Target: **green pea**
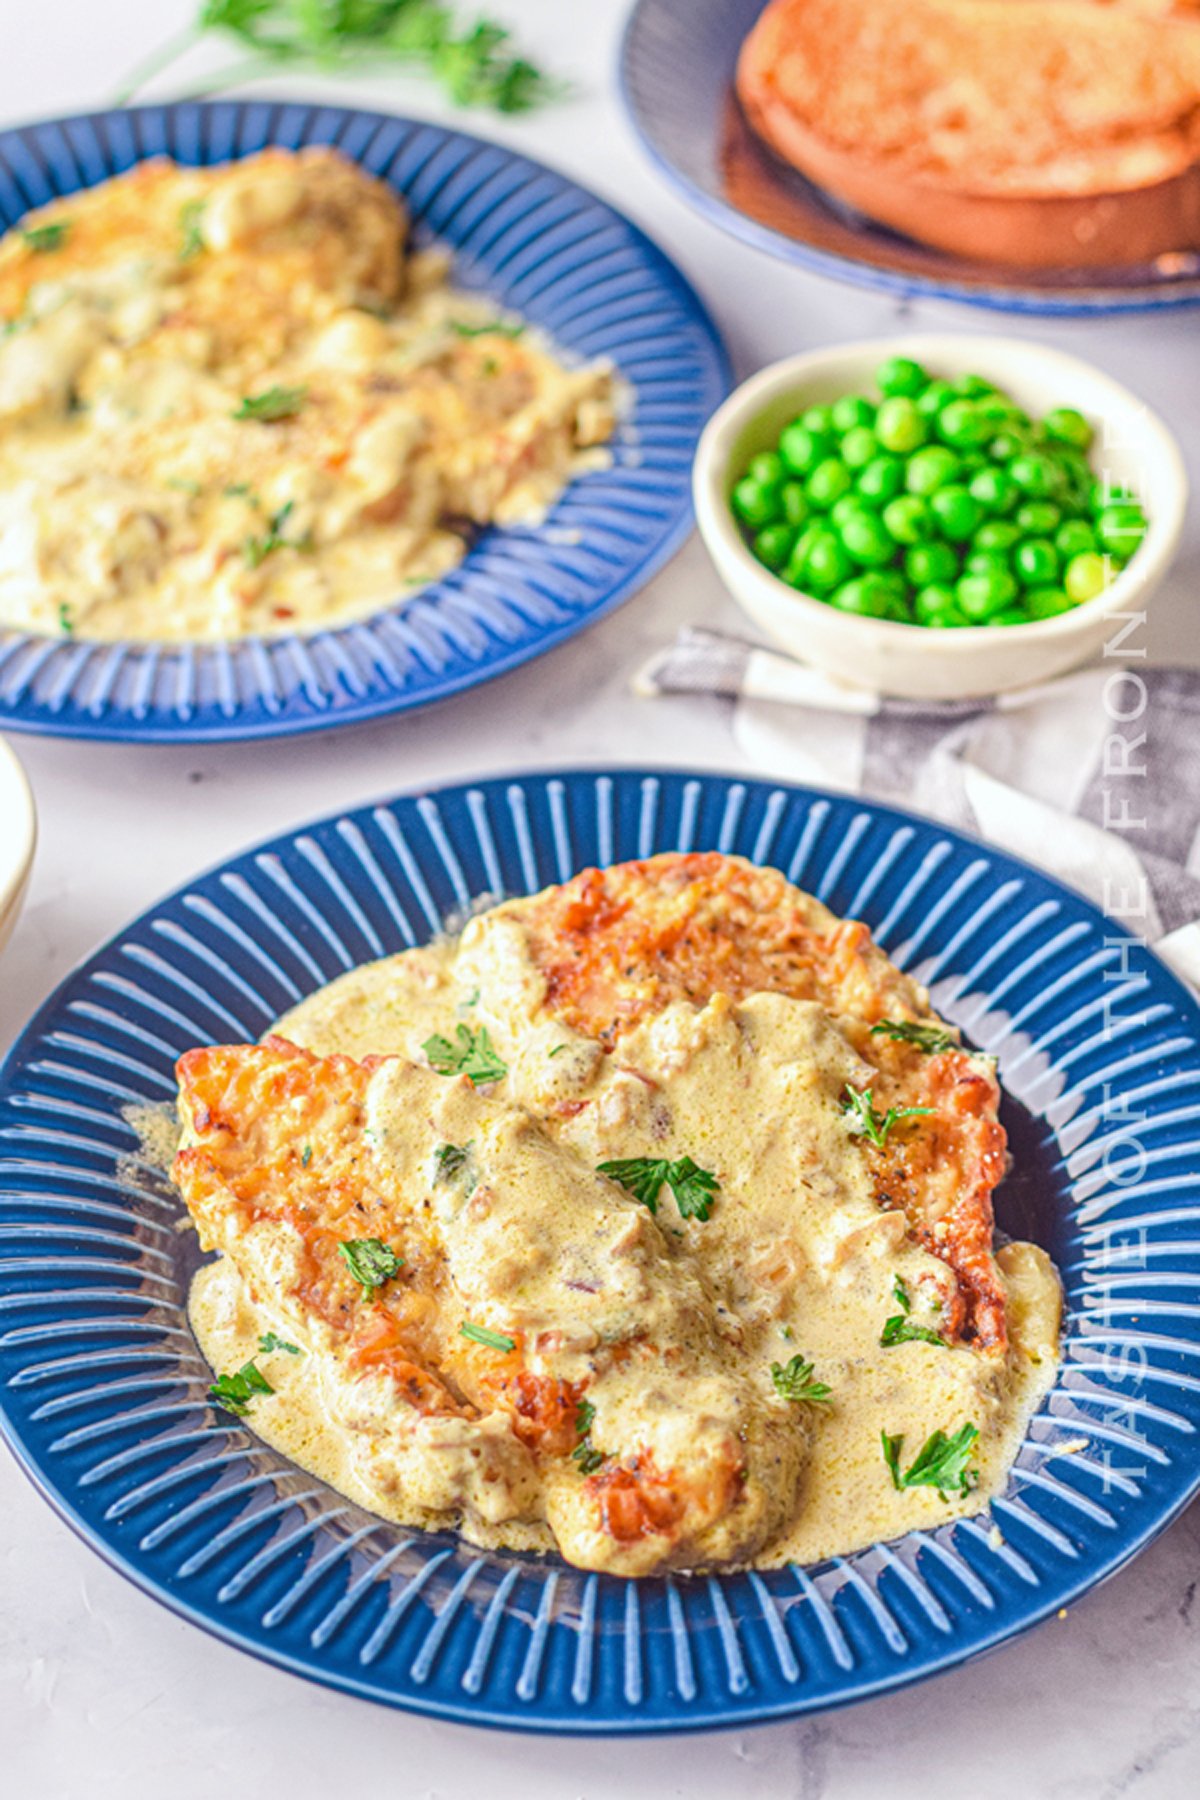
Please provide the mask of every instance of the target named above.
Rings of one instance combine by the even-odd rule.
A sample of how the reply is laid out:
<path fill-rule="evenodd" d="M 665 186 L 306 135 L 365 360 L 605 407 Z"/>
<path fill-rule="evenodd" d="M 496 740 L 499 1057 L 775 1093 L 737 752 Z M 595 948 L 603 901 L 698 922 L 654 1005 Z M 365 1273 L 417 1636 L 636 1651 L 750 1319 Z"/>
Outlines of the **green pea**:
<path fill-rule="evenodd" d="M 1085 521 L 1080 519 L 1071 519 L 1063 522 L 1054 534 L 1054 544 L 1061 558 L 1067 561 L 1077 555 L 1096 551 L 1097 543 L 1095 533 Z"/>
<path fill-rule="evenodd" d="M 909 459 L 905 480 L 907 492 L 928 498 L 939 488 L 955 479 L 960 469 L 959 458 L 945 446 L 932 445 L 917 451 Z"/>
<path fill-rule="evenodd" d="M 831 438 L 834 434 L 832 408 L 828 405 L 814 405 L 806 410 L 801 417 L 800 423 L 808 430 L 816 435 Z"/>
<path fill-rule="evenodd" d="M 967 373 L 956 379 L 952 384 L 955 393 L 969 399 L 976 399 L 996 393 L 995 385 L 979 375 Z"/>
<path fill-rule="evenodd" d="M 800 476 L 808 475 L 821 460 L 828 456 L 832 447 L 830 439 L 812 431 L 801 422 L 795 421 L 786 427 L 779 439 L 779 454 L 789 473 Z"/>
<path fill-rule="evenodd" d="M 962 453 L 960 457 L 961 469 L 961 478 L 967 485 L 976 475 L 991 467 L 985 453 L 977 451 L 967 451 Z"/>
<path fill-rule="evenodd" d="M 907 604 L 910 592 L 909 584 L 900 570 L 892 567 L 872 571 L 872 578 L 883 585 L 894 601 L 898 601 Z"/>
<path fill-rule="evenodd" d="M 830 523 L 840 531 L 846 520 L 855 515 L 865 514 L 869 511 L 860 494 L 852 490 L 837 500 L 830 510 L 828 516 Z"/>
<path fill-rule="evenodd" d="M 979 447 L 988 442 L 994 434 L 993 422 L 984 415 L 977 404 L 968 399 L 956 398 L 947 403 L 938 416 L 937 431 L 939 438 L 953 448 L 965 451 Z"/>
<path fill-rule="evenodd" d="M 1054 544 L 1046 538 L 1035 537 L 1023 540 L 1016 548 L 1013 558 L 1013 566 L 1018 579 L 1026 586 L 1032 588 L 1051 586 L 1057 581 L 1059 570 L 1059 556 Z"/>
<path fill-rule="evenodd" d="M 1010 426 L 1028 429 L 1029 419 L 1009 397 L 997 391 L 976 398 L 973 403 L 980 417 L 988 419 L 996 430 Z"/>
<path fill-rule="evenodd" d="M 816 466 L 809 476 L 806 485 L 806 494 L 810 504 L 820 510 L 827 510 L 851 488 L 851 473 L 837 457 L 827 457 Z"/>
<path fill-rule="evenodd" d="M 974 549 L 967 555 L 963 567 L 965 573 L 980 574 L 996 571 L 1002 573 L 1011 573 L 1009 558 L 1004 550 L 988 550 Z"/>
<path fill-rule="evenodd" d="M 785 522 L 795 530 L 805 523 L 809 515 L 809 507 L 802 483 L 793 480 L 785 482 L 780 490 L 780 500 L 782 515 Z"/>
<path fill-rule="evenodd" d="M 1025 624 L 1029 622 L 1027 613 L 1019 605 L 1006 608 L 992 616 L 988 622 L 994 626 L 1004 627 Z"/>
<path fill-rule="evenodd" d="M 1088 502 L 1090 509 L 1097 514 L 1112 504 L 1136 501 L 1136 495 L 1125 485 L 1108 483 L 1107 479 L 1101 480 L 1097 479 L 1091 482 L 1088 493 Z"/>
<path fill-rule="evenodd" d="M 788 562 L 795 536 L 793 531 L 786 523 L 777 523 L 766 527 L 753 538 L 753 550 L 758 559 L 771 570 L 778 571 Z"/>
<path fill-rule="evenodd" d="M 776 519 L 780 510 L 780 492 L 778 488 L 765 486 L 746 475 L 733 488 L 731 502 L 735 514 L 750 530 L 756 530 Z"/>
<path fill-rule="evenodd" d="M 891 456 L 876 456 L 859 471 L 855 486 L 862 498 L 874 506 L 883 506 L 899 493 L 904 477 L 904 465 L 898 458 Z"/>
<path fill-rule="evenodd" d="M 988 453 L 994 463 L 1008 464 L 1027 450 L 1029 442 L 1029 434 L 1010 423 L 996 434 L 988 446 Z"/>
<path fill-rule="evenodd" d="M 941 623 L 944 614 L 958 614 L 956 597 L 953 587 L 944 584 L 930 584 L 918 590 L 914 598 L 913 607 L 916 618 L 922 624 L 929 625 Z"/>
<path fill-rule="evenodd" d="M 1072 609 L 1072 602 L 1061 588 L 1054 586 L 1031 588 L 1025 598 L 1026 609 L 1030 618 L 1041 619 L 1052 617 Z"/>
<path fill-rule="evenodd" d="M 875 514 L 863 511 L 846 519 L 841 529 L 841 538 L 846 551 L 855 562 L 873 567 L 881 567 L 889 562 L 895 553 L 896 545 L 880 518 Z"/>
<path fill-rule="evenodd" d="M 880 618 L 885 617 L 892 603 L 886 588 L 879 585 L 874 577 L 866 574 L 847 581 L 830 596 L 831 603 L 840 610 L 861 616 Z"/>
<path fill-rule="evenodd" d="M 935 535 L 935 522 L 927 501 L 917 495 L 905 494 L 893 499 L 883 510 L 883 523 L 895 541 L 904 546 L 926 541 Z"/>
<path fill-rule="evenodd" d="M 961 577 L 955 585 L 955 594 L 959 608 L 968 619 L 975 623 L 982 623 L 1012 604 L 1018 592 L 1017 584 L 1012 575 L 1004 571 L 992 571 L 982 574 L 968 574 Z"/>
<path fill-rule="evenodd" d="M 1122 502 L 1107 507 L 1097 516 L 1096 531 L 1100 544 L 1109 554 L 1123 562 L 1129 560 L 1144 538 L 1147 527 L 1145 516 L 1140 506 L 1135 503 Z"/>
<path fill-rule="evenodd" d="M 977 529 L 972 539 L 973 546 L 980 551 L 1008 551 L 1019 541 L 1021 534 L 1016 523 L 1007 519 L 994 518 L 985 520 Z"/>
<path fill-rule="evenodd" d="M 968 488 L 957 482 L 939 487 L 930 497 L 930 506 L 942 535 L 953 542 L 964 542 L 970 538 L 981 522 L 982 510 L 979 503 L 970 493 Z"/>
<path fill-rule="evenodd" d="M 1058 408 L 1047 414 L 1043 422 L 1046 435 L 1052 440 L 1079 450 L 1087 450 L 1093 441 L 1094 433 L 1090 423 L 1078 410 L 1071 408 Z"/>
<path fill-rule="evenodd" d="M 877 456 L 879 447 L 875 434 L 868 426 L 855 426 L 842 439 L 840 447 L 840 456 L 849 468 L 856 471 L 863 468 Z"/>
<path fill-rule="evenodd" d="M 1103 557 L 1093 552 L 1076 555 L 1067 563 L 1063 578 L 1063 586 L 1070 599 L 1077 604 L 1095 598 L 1107 586 L 1107 573 Z"/>
<path fill-rule="evenodd" d="M 841 541 L 833 531 L 825 529 L 819 532 L 810 545 L 803 560 L 803 570 L 807 583 L 818 592 L 826 592 L 845 582 L 852 573 L 853 565 Z"/>
<path fill-rule="evenodd" d="M 929 430 L 929 423 L 921 414 L 911 398 L 897 395 L 884 400 L 880 406 L 875 422 L 875 434 L 884 449 L 899 454 L 909 454 L 925 443 Z"/>
<path fill-rule="evenodd" d="M 928 373 L 914 360 L 903 357 L 893 357 L 882 363 L 876 372 L 876 382 L 882 394 L 888 396 L 915 397 L 925 389 L 929 381 Z"/>
<path fill-rule="evenodd" d="M 1015 517 L 1016 523 L 1023 535 L 1048 537 L 1056 530 L 1062 519 L 1061 509 L 1050 501 L 1027 501 L 1018 508 Z"/>
<path fill-rule="evenodd" d="M 988 513 L 1003 514 L 1010 512 L 1017 504 L 1020 492 L 1004 469 L 995 467 L 985 467 L 971 477 L 969 484 L 971 494 Z"/>
<path fill-rule="evenodd" d="M 918 588 L 952 582 L 958 574 L 958 556 L 949 544 L 937 541 L 926 543 L 918 543 L 907 550 L 904 559 L 904 569 L 913 585 Z"/>
<path fill-rule="evenodd" d="M 764 486 L 782 486 L 787 474 L 781 456 L 776 451 L 764 451 L 753 456 L 748 464 L 747 473 L 749 477 Z"/>
<path fill-rule="evenodd" d="M 1041 452 L 1029 450 L 1014 457 L 1009 467 L 1009 471 L 1018 487 L 1034 499 L 1045 499 L 1055 495 L 1065 486 L 1065 477 L 1060 465 L 1053 457 Z"/>
<path fill-rule="evenodd" d="M 941 379 L 936 379 L 930 383 L 916 399 L 917 410 L 928 420 L 935 419 L 943 406 L 955 397 L 954 390 L 949 382 Z"/>
<path fill-rule="evenodd" d="M 871 426 L 875 417 L 875 409 L 868 400 L 860 396 L 846 395 L 834 402 L 831 409 L 831 417 L 834 431 L 843 436 L 857 426 Z"/>

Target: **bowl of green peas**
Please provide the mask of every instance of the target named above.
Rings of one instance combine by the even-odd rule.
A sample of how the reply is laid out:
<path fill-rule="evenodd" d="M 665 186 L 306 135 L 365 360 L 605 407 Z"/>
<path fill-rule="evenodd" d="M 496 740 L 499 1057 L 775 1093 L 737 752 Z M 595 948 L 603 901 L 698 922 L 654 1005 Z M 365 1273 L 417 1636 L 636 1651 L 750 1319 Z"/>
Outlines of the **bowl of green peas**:
<path fill-rule="evenodd" d="M 937 699 L 983 696 L 1037 682 L 1097 656 L 1149 601 L 1175 554 L 1186 510 L 1187 481 L 1175 438 L 1134 394 L 1083 360 L 1019 340 L 946 335 L 897 338 L 804 353 L 770 366 L 740 386 L 709 421 L 696 453 L 693 487 L 699 530 L 726 586 L 759 626 L 796 657 L 856 685 L 905 697 Z"/>

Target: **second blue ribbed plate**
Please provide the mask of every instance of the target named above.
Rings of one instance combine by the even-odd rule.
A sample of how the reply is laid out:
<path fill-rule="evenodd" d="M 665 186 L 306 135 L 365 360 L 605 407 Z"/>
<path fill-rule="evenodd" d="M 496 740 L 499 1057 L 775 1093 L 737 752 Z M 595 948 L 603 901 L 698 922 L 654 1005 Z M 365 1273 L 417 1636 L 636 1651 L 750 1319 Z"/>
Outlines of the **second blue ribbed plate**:
<path fill-rule="evenodd" d="M 0 1074 L 0 1422 L 16 1455 L 53 1505 L 103 1557 L 168 1606 L 239 1648 L 354 1694 L 453 1719 L 540 1731 L 649 1732 L 744 1724 L 828 1707 L 910 1683 L 991 1648 L 1072 1602 L 1135 1555 L 1197 1491 L 1200 1414 L 1200 1009 L 1164 966 L 1081 897 L 1015 860 L 927 821 L 852 798 L 708 775 L 626 770 L 513 777 L 417 795 L 323 820 L 239 856 L 154 906 L 63 984 L 30 1024 Z M 173 1098 L 173 1060 L 191 1044 L 257 1038 L 284 1009 L 357 962 L 420 943 L 481 896 L 527 893 L 593 863 L 688 848 L 718 848 L 775 865 L 841 913 L 866 918 L 888 954 L 931 986 L 939 1009 L 999 1060 L 1014 1169 L 997 1194 L 999 1225 L 1050 1250 L 1065 1280 L 1066 1324 L 1062 1368 L 990 1513 L 812 1567 L 633 1583 L 394 1527 L 358 1509 L 214 1408 L 183 1303 L 196 1252 L 169 1183 L 142 1160 L 128 1109 Z"/>
<path fill-rule="evenodd" d="M 690 465 L 699 432 L 730 384 L 725 352 L 698 298 L 667 258 L 622 214 L 566 178 L 501 146 L 431 124 L 330 105 L 233 100 L 143 107 L 58 120 L 0 132 L 0 230 L 30 209 L 99 182 L 157 154 L 190 164 L 222 163 L 274 146 L 332 145 L 402 194 L 418 243 L 438 242 L 453 251 L 453 280 L 532 320 L 553 338 L 571 363 L 608 357 L 616 366 L 628 404 L 609 467 L 576 477 L 542 526 L 488 530 L 462 564 L 442 579 L 354 624 L 315 633 L 194 646 L 92 643 L 0 630 L 0 729 L 157 742 L 252 738 L 319 729 L 429 704 L 505 672 L 562 642 L 634 594 L 682 542 L 691 525 Z"/>

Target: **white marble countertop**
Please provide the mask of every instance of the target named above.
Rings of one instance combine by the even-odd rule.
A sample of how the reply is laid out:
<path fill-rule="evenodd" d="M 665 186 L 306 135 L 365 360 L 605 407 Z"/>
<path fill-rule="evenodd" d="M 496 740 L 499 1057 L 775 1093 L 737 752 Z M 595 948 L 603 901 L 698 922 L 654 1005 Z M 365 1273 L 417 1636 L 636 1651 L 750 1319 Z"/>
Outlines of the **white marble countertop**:
<path fill-rule="evenodd" d="M 798 1723 L 739 1733 L 641 1743 L 530 1739 L 427 1722 L 330 1693 L 235 1653 L 143 1597 L 77 1541 L 0 1451 L 0 1789 L 33 1800 L 188 1800 L 309 1800 L 344 1790 L 416 1800 L 794 1800 L 875 1794 L 909 1800 L 947 1789 L 980 1800 L 1095 1800 L 1130 1793 L 1170 1800 L 1200 1792 L 1200 1507 L 1193 1507 L 1133 1567 L 1065 1616 L 981 1662 L 893 1697 Z M 0 968 L 0 1051 L 50 990 L 85 953 L 163 891 L 231 851 L 305 817 L 416 785 L 552 762 L 644 760 L 744 768 L 723 702 L 637 703 L 626 693 L 629 669 L 685 622 L 738 623 L 695 539 L 639 597 L 588 634 L 501 681 L 415 717 L 274 744 L 150 750 L 18 739 L 40 810 L 41 840 L 26 912 Z M 1200 315 L 1047 324 L 938 305 L 908 306 L 798 273 L 738 245 L 690 213 L 643 160 L 616 106 L 611 75 L 625 0 L 496 0 L 547 62 L 579 78 L 578 97 L 529 120 L 465 122 L 560 166 L 623 206 L 677 258 L 714 310 L 742 373 L 798 348 L 910 327 L 1027 334 L 1093 358 L 1169 417 L 1200 485 Z M 194 10 L 192 0 L 51 0 L 21 13 L 7 0 L 0 32 L 0 121 L 106 104 L 131 65 Z M 1193 518 L 1178 567 L 1150 617 L 1153 658 L 1200 663 L 1195 613 L 1200 533 Z M 391 78 L 348 86 L 363 103 L 438 115 L 437 99 L 420 84 Z M 229 54 L 214 46 L 186 65 L 197 77 Z M 318 95 L 329 86 L 307 76 L 286 90 Z"/>

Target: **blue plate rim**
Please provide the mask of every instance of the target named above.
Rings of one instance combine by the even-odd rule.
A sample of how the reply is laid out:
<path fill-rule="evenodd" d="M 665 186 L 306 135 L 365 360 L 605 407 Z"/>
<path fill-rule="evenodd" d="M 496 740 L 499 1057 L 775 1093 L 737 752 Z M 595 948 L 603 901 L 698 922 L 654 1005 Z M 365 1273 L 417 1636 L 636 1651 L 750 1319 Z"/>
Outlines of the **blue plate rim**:
<path fill-rule="evenodd" d="M 0 730 L 84 741 L 179 743 L 251 742 L 323 731 L 425 709 L 503 676 L 556 649 L 634 598 L 684 546 L 695 525 L 689 482 L 684 481 L 673 521 L 652 547 L 591 608 L 537 634 L 535 638 L 411 695 L 404 689 L 356 700 L 339 696 L 327 710 L 295 718 L 217 717 L 202 723 L 198 706 L 190 720 L 158 724 L 126 714 L 46 720 L 0 699 Z M 547 177 L 613 215 L 707 338 L 717 404 L 733 389 L 734 371 L 730 352 L 711 312 L 694 283 L 653 236 L 613 200 L 533 154 L 441 120 L 347 104 L 324 97 L 289 93 L 150 101 L 133 106 L 34 116 L 0 127 L 0 142 L 48 129 L 65 132 L 74 127 L 97 127 L 117 117 L 146 120 L 195 113 L 210 117 L 223 108 L 241 115 L 253 107 L 284 115 L 290 109 L 424 131 L 469 145 L 472 151 L 489 150 L 528 168 L 532 177 Z M 376 619 L 392 615 L 405 597 L 397 596 L 364 618 L 296 637 L 306 642 L 337 640 Z M 96 641 L 99 648 L 147 653 L 181 647 L 152 640 Z M 14 636 L 24 643 L 57 645 L 60 640 L 0 625 L 0 649 Z M 249 645 L 291 642 L 288 633 L 274 639 L 257 637 L 233 641 Z"/>
<path fill-rule="evenodd" d="M 635 0 L 629 10 L 616 53 L 616 78 L 623 109 L 642 149 L 676 193 L 714 225 L 762 253 L 833 280 L 903 299 L 944 299 L 985 310 L 1030 317 L 1097 318 L 1200 308 L 1200 279 L 1193 292 L 1159 295 L 1144 291 L 1124 297 L 1112 289 L 1086 290 L 1088 297 L 1014 287 L 974 285 L 884 269 L 867 260 L 859 262 L 776 231 L 708 192 L 680 170 L 647 129 L 633 93 L 632 63 L 640 14 L 659 0 Z"/>
<path fill-rule="evenodd" d="M 744 1710 L 716 1708 L 669 1720 L 655 1716 L 561 1720 L 470 1702 L 442 1702 L 430 1691 L 400 1693 L 332 1668 L 314 1668 L 310 1662 L 192 1605 L 102 1537 L 27 1450 L 0 1396 L 0 1437 L 33 1487 L 83 1543 L 139 1590 L 223 1643 L 308 1681 L 405 1712 L 478 1727 L 565 1738 L 665 1736 L 751 1728 L 830 1711 L 904 1689 L 992 1653 L 1038 1627 L 1116 1575 L 1170 1527 L 1200 1491 L 1200 1460 L 1173 1501 L 1113 1548 L 1111 1555 L 1090 1562 L 1074 1582 L 1058 1586 L 1039 1604 L 987 1632 L 969 1648 L 948 1648 L 908 1670 L 893 1670 L 829 1698 L 807 1701 L 794 1693 Z M 296 839 L 368 810 L 483 791 L 498 794 L 509 788 L 546 790 L 553 782 L 687 782 L 705 788 L 755 790 L 838 808 L 849 804 L 897 827 L 935 833 L 959 849 L 983 848 L 1004 869 L 1014 869 L 1064 894 L 1102 922 L 1108 935 L 1136 947 L 1200 1024 L 1200 1000 L 1147 944 L 1069 883 L 1016 854 L 992 846 L 985 838 L 915 811 L 866 796 L 739 771 L 670 763 L 624 764 L 604 762 L 519 768 L 425 785 L 409 785 L 300 821 L 286 830 L 242 846 L 201 869 L 159 897 L 87 953 L 64 975 L 22 1028 L 0 1062 L 0 1100 L 6 1096 L 10 1074 L 24 1058 L 69 988 L 149 919 L 233 864 L 295 844 Z"/>

